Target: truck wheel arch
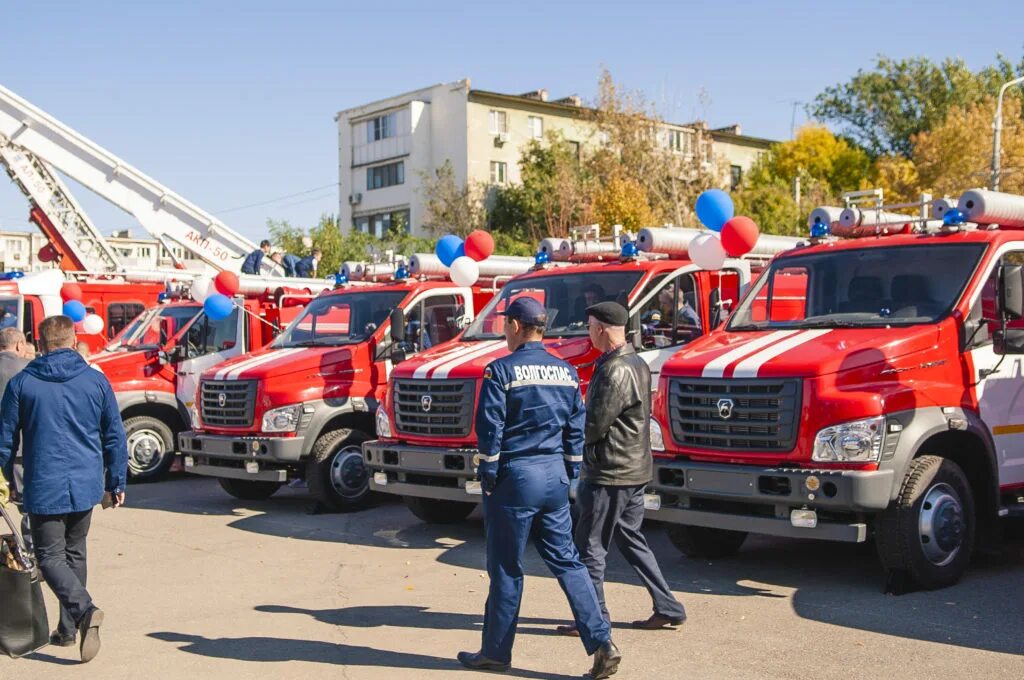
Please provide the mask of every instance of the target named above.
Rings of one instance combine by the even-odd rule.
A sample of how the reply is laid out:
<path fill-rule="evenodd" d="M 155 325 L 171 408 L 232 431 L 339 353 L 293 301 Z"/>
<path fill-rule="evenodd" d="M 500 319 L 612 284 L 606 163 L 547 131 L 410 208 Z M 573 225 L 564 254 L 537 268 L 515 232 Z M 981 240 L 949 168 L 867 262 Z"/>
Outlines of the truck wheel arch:
<path fill-rule="evenodd" d="M 361 431 L 372 437 L 375 437 L 375 412 L 368 412 L 345 410 L 327 416 L 323 423 L 318 423 L 314 420 L 304 434 L 305 442 L 303 453 L 303 458 L 308 457 L 317 440 L 325 433 L 340 429 L 351 429 Z"/>
<path fill-rule="evenodd" d="M 168 404 L 161 402 L 147 402 L 143 401 L 122 407 L 120 415 L 123 421 L 139 416 L 147 416 L 159 420 L 167 425 L 175 436 L 180 432 L 186 429 L 186 421 L 178 409 Z"/>

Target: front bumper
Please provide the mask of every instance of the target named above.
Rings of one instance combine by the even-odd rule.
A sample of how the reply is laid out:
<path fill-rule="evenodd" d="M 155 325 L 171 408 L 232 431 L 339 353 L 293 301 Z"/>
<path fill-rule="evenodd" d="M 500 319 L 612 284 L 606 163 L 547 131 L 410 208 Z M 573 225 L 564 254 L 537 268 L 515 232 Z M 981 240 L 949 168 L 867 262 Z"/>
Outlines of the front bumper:
<path fill-rule="evenodd" d="M 261 481 L 285 482 L 288 478 L 288 468 L 298 463 L 302 457 L 304 446 L 304 438 L 224 436 L 189 431 L 178 434 L 179 450 L 184 457 L 186 471 L 205 476 Z"/>
<path fill-rule="evenodd" d="M 868 537 L 867 516 L 880 512 L 889 505 L 895 475 L 892 469 L 871 471 L 771 468 L 655 459 L 654 479 L 649 488 L 661 497 L 661 510 L 646 512 L 648 518 L 672 523 L 790 537 L 815 538 L 847 542 L 864 542 Z M 791 510 L 807 509 L 816 511 L 818 519 L 815 528 L 797 527 L 791 521 Z M 817 490 L 808 489 L 808 479 L 816 478 Z"/>
<path fill-rule="evenodd" d="M 431 499 L 467 502 L 479 502 L 481 496 L 467 493 L 466 482 L 476 478 L 474 458 L 479 451 L 475 449 L 455 449 L 406 445 L 394 441 L 372 440 L 362 445 L 365 462 L 370 471 L 370 488 L 376 492 Z"/>

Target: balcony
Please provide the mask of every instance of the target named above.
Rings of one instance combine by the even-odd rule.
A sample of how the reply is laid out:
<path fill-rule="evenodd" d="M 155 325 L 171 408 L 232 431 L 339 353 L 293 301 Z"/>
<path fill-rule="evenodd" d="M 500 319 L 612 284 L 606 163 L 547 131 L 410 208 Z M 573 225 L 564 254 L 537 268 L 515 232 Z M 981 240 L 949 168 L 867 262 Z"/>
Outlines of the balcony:
<path fill-rule="evenodd" d="M 409 155 L 412 147 L 412 135 L 407 134 L 388 138 L 368 143 L 357 144 L 352 147 L 352 168 Z"/>

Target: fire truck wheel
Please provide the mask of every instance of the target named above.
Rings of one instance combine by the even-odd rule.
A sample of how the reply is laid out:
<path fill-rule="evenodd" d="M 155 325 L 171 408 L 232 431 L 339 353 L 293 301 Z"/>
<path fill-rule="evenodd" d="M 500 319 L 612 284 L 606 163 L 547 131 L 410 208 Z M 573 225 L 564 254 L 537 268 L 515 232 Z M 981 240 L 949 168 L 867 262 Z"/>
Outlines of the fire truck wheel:
<path fill-rule="evenodd" d="M 369 498 L 369 472 L 365 465 L 360 444 L 371 438 L 366 434 L 354 429 L 339 429 L 322 434 L 314 444 L 307 464 L 305 479 L 311 495 L 330 510 L 346 510 L 361 507 Z"/>
<path fill-rule="evenodd" d="M 233 497 L 243 500 L 263 500 L 272 496 L 283 485 L 279 482 L 235 479 L 227 478 L 221 478 L 218 480 L 223 490 Z"/>
<path fill-rule="evenodd" d="M 174 434 L 169 426 L 156 418 L 145 416 L 138 416 L 127 419 L 124 423 L 128 453 L 128 470 L 133 481 L 155 481 L 165 476 L 174 461 L 175 453 Z"/>
<path fill-rule="evenodd" d="M 412 497 L 404 497 L 403 500 L 411 512 L 418 518 L 426 523 L 441 524 L 448 524 L 457 523 L 467 518 L 477 505 L 463 502 Z"/>
<path fill-rule="evenodd" d="M 666 524 L 666 531 L 670 540 L 677 549 L 689 558 L 702 559 L 714 559 L 728 557 L 737 553 L 747 537 L 747 533 L 720 529 L 674 524 Z"/>
<path fill-rule="evenodd" d="M 959 580 L 967 568 L 973 551 L 975 535 L 975 504 L 969 483 L 961 468 L 951 460 L 936 456 L 925 455 L 914 459 L 907 470 L 898 498 L 876 519 L 876 543 L 883 566 L 888 570 L 901 571 L 922 589 L 937 589 L 952 585 Z"/>

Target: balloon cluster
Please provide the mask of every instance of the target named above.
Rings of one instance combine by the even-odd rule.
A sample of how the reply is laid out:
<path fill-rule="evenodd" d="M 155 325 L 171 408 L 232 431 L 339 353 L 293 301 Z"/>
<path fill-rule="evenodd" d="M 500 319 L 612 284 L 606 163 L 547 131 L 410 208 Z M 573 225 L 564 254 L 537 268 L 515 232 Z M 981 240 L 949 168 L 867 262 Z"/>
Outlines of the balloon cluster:
<path fill-rule="evenodd" d="M 698 218 L 711 232 L 700 234 L 691 241 L 688 250 L 690 259 L 701 268 L 709 270 L 720 270 L 727 257 L 739 257 L 748 253 L 754 248 L 759 236 L 759 229 L 755 222 L 746 216 L 734 216 L 733 202 L 727 193 L 717 188 L 702 192 L 697 198 L 695 209 Z"/>
<path fill-rule="evenodd" d="M 84 295 L 80 285 L 73 282 L 63 283 L 60 293 L 63 301 L 62 313 L 75 323 L 77 331 L 85 334 L 96 335 L 103 331 L 105 324 L 103 318 L 96 314 L 89 313 L 82 300 Z"/>
<path fill-rule="evenodd" d="M 194 300 L 203 304 L 204 311 L 209 319 L 213 321 L 219 321 L 229 317 L 235 307 L 231 298 L 239 292 L 240 282 L 237 275 L 229 271 L 222 271 L 212 278 L 205 276 L 198 276 L 193 282 L 191 288 L 191 295 Z"/>
<path fill-rule="evenodd" d="M 488 232 L 481 230 L 475 230 L 466 237 L 465 241 L 454 235 L 449 234 L 439 239 L 435 247 L 435 253 L 443 265 L 449 268 L 452 282 L 460 286 L 471 286 L 476 283 L 480 275 L 478 263 L 486 259 L 492 255 L 494 250 L 494 240 Z"/>

